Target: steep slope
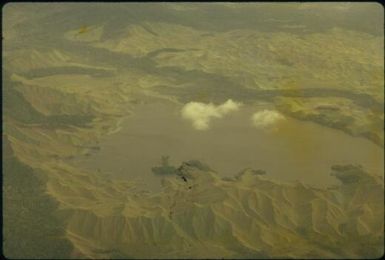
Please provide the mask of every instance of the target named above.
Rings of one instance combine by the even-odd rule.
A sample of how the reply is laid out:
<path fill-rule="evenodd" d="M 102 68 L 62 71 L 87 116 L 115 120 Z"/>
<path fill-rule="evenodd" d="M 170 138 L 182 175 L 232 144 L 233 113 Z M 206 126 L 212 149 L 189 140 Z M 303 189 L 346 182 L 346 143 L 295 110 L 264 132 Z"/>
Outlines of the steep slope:
<path fill-rule="evenodd" d="M 66 239 L 65 222 L 58 220 L 55 216 L 58 208 L 58 204 L 56 200 L 46 194 L 45 182 L 41 175 L 37 175 L 32 168 L 20 162 L 14 155 L 7 138 L 3 136 L 3 172 L 8 173 L 12 171 L 13 175 L 3 174 L 3 198 L 3 254 L 8 257 L 21 259 L 26 258 L 42 259 L 63 258 L 69 258 L 74 246 Z"/>
<path fill-rule="evenodd" d="M 302 184 L 280 184 L 249 171 L 231 180 L 223 180 L 213 172 L 201 170 L 188 163 L 181 165 L 175 178 L 164 179 L 162 193 L 155 195 L 125 191 L 120 199 L 96 198 L 97 190 L 93 191 L 94 198 L 88 198 L 88 208 L 72 205 L 67 232 L 68 237 L 82 255 L 92 258 L 107 258 L 117 256 L 133 258 L 255 258 L 278 257 L 309 258 L 317 257 L 338 258 L 356 258 L 379 257 L 383 252 L 383 179 L 369 175 L 360 168 L 353 166 L 337 166 L 333 167 L 337 177 L 342 180 L 342 184 L 330 191 L 315 189 Z M 65 191 L 54 196 L 63 198 L 62 202 L 70 206 L 73 197 L 64 198 Z"/>

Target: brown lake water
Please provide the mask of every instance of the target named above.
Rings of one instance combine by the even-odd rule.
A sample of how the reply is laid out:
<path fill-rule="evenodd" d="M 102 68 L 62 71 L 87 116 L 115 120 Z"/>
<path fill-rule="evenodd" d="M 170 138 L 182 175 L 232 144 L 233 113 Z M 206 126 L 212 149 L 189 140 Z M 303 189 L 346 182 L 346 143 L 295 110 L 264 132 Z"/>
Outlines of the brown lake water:
<path fill-rule="evenodd" d="M 330 175 L 330 167 L 335 164 L 360 164 L 369 172 L 380 175 L 384 175 L 384 149 L 365 139 L 349 136 L 341 131 L 324 127 L 314 123 L 296 120 L 288 117 L 283 121 L 277 124 L 274 130 L 257 129 L 252 125 L 251 118 L 252 114 L 266 107 L 252 106 L 242 106 L 239 110 L 229 114 L 221 119 L 213 119 L 208 130 L 200 131 L 193 128 L 191 123 L 182 118 L 180 112 L 182 106 L 169 103 L 156 102 L 149 104 L 137 105 L 132 116 L 126 118 L 121 126 L 121 130 L 104 138 L 100 143 L 101 149 L 78 162 L 82 167 L 107 173 L 120 178 L 126 178 L 137 181 L 145 185 L 149 190 L 159 190 L 161 177 L 153 174 L 150 168 L 160 165 L 161 155 L 170 155 L 170 164 L 177 167 L 184 161 L 195 159 L 203 161 L 222 176 L 232 177 L 246 167 L 265 170 L 270 178 L 282 182 L 299 180 L 316 187 L 323 187 L 337 183 L 336 179 Z"/>

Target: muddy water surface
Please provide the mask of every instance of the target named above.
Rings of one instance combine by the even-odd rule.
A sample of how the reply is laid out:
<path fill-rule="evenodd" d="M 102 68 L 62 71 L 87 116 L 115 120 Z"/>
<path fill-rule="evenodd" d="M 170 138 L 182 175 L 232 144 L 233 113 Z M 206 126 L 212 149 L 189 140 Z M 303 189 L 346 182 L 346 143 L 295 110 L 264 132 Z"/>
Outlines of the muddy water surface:
<path fill-rule="evenodd" d="M 258 129 L 253 126 L 250 118 L 253 113 L 264 108 L 256 106 L 244 106 L 239 110 L 221 119 L 213 119 L 210 124 L 210 129 L 203 131 L 195 130 L 189 121 L 182 119 L 180 112 L 181 106 L 169 103 L 156 102 L 136 106 L 133 116 L 125 118 L 120 131 L 104 138 L 101 143 L 101 149 L 90 156 L 82 159 L 80 163 L 82 167 L 111 174 L 117 177 L 139 181 L 152 190 L 159 190 L 161 177 L 153 175 L 151 168 L 160 164 L 161 155 L 170 155 L 170 163 L 178 167 L 182 161 L 194 159 L 204 161 L 212 168 L 223 176 L 232 176 L 247 167 L 265 170 L 271 178 L 280 181 L 292 181 L 299 180 L 318 187 L 327 186 L 338 182 L 330 175 L 330 167 L 335 164 L 344 164 L 349 163 L 362 164 L 367 170 L 383 176 L 384 162 L 384 153 L 382 148 L 365 139 L 350 136 L 340 131 L 321 126 L 310 122 L 304 122 L 289 118 L 277 124 L 271 129 Z"/>

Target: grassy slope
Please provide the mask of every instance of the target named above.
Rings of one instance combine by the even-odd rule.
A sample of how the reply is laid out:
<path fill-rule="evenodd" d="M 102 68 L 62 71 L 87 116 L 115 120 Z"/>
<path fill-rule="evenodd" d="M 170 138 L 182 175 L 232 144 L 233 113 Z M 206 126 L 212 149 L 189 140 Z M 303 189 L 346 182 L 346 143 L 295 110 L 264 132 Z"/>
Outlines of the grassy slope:
<path fill-rule="evenodd" d="M 13 154 L 8 140 L 3 135 L 3 172 L 8 173 L 12 172 L 12 175 L 8 174 L 3 174 L 3 254 L 8 258 L 14 259 L 29 258 L 47 259 L 68 258 L 72 250 L 72 244 L 65 237 L 65 226 L 64 222 L 57 219 L 53 215 L 57 212 L 58 204 L 53 198 L 46 194 L 45 182 L 38 177 L 32 168 L 20 162 Z"/>

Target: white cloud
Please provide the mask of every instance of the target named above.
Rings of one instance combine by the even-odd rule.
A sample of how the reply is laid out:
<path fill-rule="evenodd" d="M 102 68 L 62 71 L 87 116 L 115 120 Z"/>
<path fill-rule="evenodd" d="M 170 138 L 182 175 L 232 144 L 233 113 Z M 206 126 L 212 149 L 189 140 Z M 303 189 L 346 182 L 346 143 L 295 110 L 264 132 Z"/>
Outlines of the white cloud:
<path fill-rule="evenodd" d="M 182 109 L 181 113 L 183 118 L 192 121 L 193 127 L 198 130 L 208 130 L 210 121 L 213 118 L 221 118 L 230 112 L 238 110 L 242 103 L 235 102 L 230 99 L 220 105 L 216 106 L 211 103 L 207 104 L 198 102 L 190 102 L 185 105 Z"/>
<path fill-rule="evenodd" d="M 253 124 L 256 128 L 267 128 L 272 126 L 276 124 L 277 122 L 285 119 L 283 115 L 276 111 L 272 110 L 261 110 L 263 111 L 259 111 L 253 114 L 251 119 Z"/>

